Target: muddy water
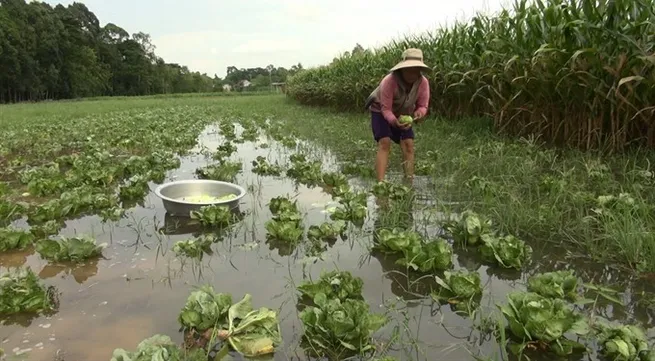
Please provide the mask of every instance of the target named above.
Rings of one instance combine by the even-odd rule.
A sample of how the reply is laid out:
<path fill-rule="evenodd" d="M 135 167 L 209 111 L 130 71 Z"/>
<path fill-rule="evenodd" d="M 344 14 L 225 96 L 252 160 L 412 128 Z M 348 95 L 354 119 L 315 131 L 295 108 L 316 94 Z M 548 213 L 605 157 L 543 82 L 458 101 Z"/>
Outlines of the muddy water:
<path fill-rule="evenodd" d="M 261 155 L 272 161 L 286 162 L 291 151 L 263 137 L 258 142 L 239 144 L 233 159 L 241 159 L 244 169 L 237 182 L 249 190 L 239 206 L 248 216 L 222 241 L 214 245 L 214 254 L 200 262 L 178 259 L 171 250 L 173 243 L 199 234 L 201 230 L 182 219 L 168 216 L 152 192 L 142 204 L 128 211 L 126 218 L 117 223 L 103 223 L 98 217 L 87 217 L 67 222 L 63 235 L 88 234 L 109 245 L 103 259 L 74 267 L 49 264 L 30 251 L 0 255 L 0 269 L 26 264 L 36 271 L 46 284 L 56 286 L 59 292 L 60 307 L 55 316 L 15 319 L 0 328 L 0 340 L 10 359 L 83 361 L 88 360 L 109 360 L 115 347 L 133 350 L 141 340 L 157 333 L 170 335 L 176 341 L 182 341 L 177 316 L 193 286 L 210 283 L 217 291 L 231 293 L 235 300 L 250 292 L 255 307 L 264 306 L 279 309 L 282 333 L 286 344 L 276 355 L 276 360 L 304 360 L 301 351 L 296 349 L 302 330 L 297 314 L 294 285 L 309 277 L 317 278 L 322 270 L 340 269 L 349 271 L 364 280 L 364 295 L 374 312 L 388 312 L 393 320 L 380 334 L 379 342 L 386 343 L 394 327 L 400 327 L 400 339 L 390 352 L 404 359 L 425 360 L 471 360 L 471 354 L 492 354 L 497 347 L 477 331 L 472 331 L 472 321 L 454 314 L 449 308 L 434 306 L 428 297 L 432 279 L 409 280 L 392 259 L 370 254 L 371 234 L 375 226 L 374 199 L 369 200 L 373 216 L 361 230 L 353 230 L 346 241 L 338 241 L 320 260 L 310 259 L 303 254 L 302 247 L 295 249 L 267 243 L 264 222 L 271 217 L 267 204 L 271 198 L 282 195 L 296 196 L 302 210 L 307 213 L 305 227 L 328 220 L 323 208 L 332 198 L 319 188 L 309 189 L 283 177 L 259 177 L 250 172 L 252 160 Z M 528 274 L 503 272 L 481 265 L 473 256 L 458 252 L 455 257 L 457 265 L 481 272 L 486 294 L 482 310 L 492 308 L 511 290 L 521 287 Z M 587 279 L 624 282 L 621 271 L 573 262 L 566 253 L 546 247 L 535 247 L 533 272 L 573 267 Z M 169 180 L 194 178 L 194 169 L 212 162 L 202 151 L 215 149 L 223 141 L 213 126 L 200 135 L 198 146 L 191 155 L 181 159 L 181 167 L 168 175 Z M 641 322 L 649 328 L 653 325 L 652 314 L 632 304 L 631 298 L 626 298 L 626 306 L 607 305 L 602 311 L 611 319 Z M 427 201 L 414 205 L 414 223 L 417 229 L 433 235 L 440 231 L 433 220 L 438 216 Z M 322 156 L 326 169 L 334 169 L 335 161 L 326 150 L 314 150 L 313 154 Z M 417 182 L 419 190 L 428 181 L 420 178 Z M 369 186 L 361 180 L 353 180 L 353 185 Z M 309 151 L 311 145 L 304 144 L 302 148 Z"/>

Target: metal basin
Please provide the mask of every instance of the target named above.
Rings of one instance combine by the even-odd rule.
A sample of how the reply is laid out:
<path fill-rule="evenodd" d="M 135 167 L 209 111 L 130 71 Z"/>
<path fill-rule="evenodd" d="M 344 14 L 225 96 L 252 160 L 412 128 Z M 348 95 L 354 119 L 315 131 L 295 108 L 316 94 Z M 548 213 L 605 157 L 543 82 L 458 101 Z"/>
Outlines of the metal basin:
<path fill-rule="evenodd" d="M 238 207 L 240 199 L 246 194 L 245 189 L 235 184 L 227 182 L 210 180 L 180 180 L 161 185 L 155 189 L 155 194 L 162 199 L 164 207 L 169 214 L 174 216 L 189 217 L 191 211 L 196 211 L 205 206 L 212 205 L 224 205 L 234 210 Z M 213 197 L 221 197 L 229 194 L 233 194 L 237 197 L 226 201 L 203 203 L 195 203 L 183 201 L 182 198 L 187 197 L 207 195 Z"/>

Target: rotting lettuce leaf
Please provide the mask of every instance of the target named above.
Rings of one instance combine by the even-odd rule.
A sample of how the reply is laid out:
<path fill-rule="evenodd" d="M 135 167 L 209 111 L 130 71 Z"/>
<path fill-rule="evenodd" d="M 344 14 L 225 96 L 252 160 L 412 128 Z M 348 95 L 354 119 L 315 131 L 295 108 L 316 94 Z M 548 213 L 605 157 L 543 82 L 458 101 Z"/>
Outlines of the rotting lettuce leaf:
<path fill-rule="evenodd" d="M 303 338 L 310 348 L 320 356 L 337 357 L 343 357 L 347 354 L 362 354 L 372 351 L 374 347 L 371 342 L 372 335 L 376 332 L 388 321 L 384 315 L 370 313 L 368 304 L 362 300 L 347 299 L 342 302 L 338 298 L 329 299 L 324 293 L 320 293 L 315 296 L 313 301 L 316 306 L 307 307 L 299 314 L 304 327 L 304 333 Z"/>
<path fill-rule="evenodd" d="M 58 240 L 47 239 L 39 241 L 36 246 L 36 251 L 44 258 L 48 260 L 57 262 L 66 261 L 80 262 L 92 258 L 98 257 L 102 255 L 102 250 L 107 246 L 107 242 L 98 245 L 94 239 L 85 237 L 62 237 Z"/>
<path fill-rule="evenodd" d="M 200 349 L 188 350 L 190 351 L 183 350 L 174 343 L 169 336 L 157 334 L 140 342 L 137 347 L 137 351 L 131 352 L 119 348 L 113 351 L 111 361 L 207 361 L 207 355 L 204 350 Z"/>
<path fill-rule="evenodd" d="M 178 318 L 179 322 L 186 328 L 193 328 L 201 333 L 208 330 L 213 329 L 212 334 L 223 340 L 227 340 L 233 349 L 247 357 L 254 357 L 272 353 L 281 342 L 281 336 L 276 312 L 263 307 L 254 311 L 251 301 L 251 295 L 247 294 L 237 304 L 232 304 L 232 298 L 230 294 L 215 293 L 211 286 L 204 286 L 190 295 Z"/>
<path fill-rule="evenodd" d="M 550 299 L 535 293 L 515 291 L 508 294 L 507 298 L 508 303 L 499 307 L 508 322 L 511 333 L 517 338 L 524 341 L 539 341 L 549 345 L 556 353 L 567 354 L 572 351 L 568 349 L 572 342 L 564 338 L 565 333 L 569 332 L 579 335 L 589 334 L 589 325 L 583 316 L 574 312 L 562 299 Z"/>
<path fill-rule="evenodd" d="M 523 241 L 511 235 L 500 237 L 486 234 L 482 236 L 483 244 L 480 250 L 483 258 L 496 263 L 505 268 L 513 268 L 518 270 L 522 269 L 525 264 L 530 258 L 532 254 L 532 248 Z"/>
<path fill-rule="evenodd" d="M 233 349 L 246 357 L 255 357 L 273 353 L 275 349 L 282 341 L 277 316 L 277 312 L 264 307 L 254 310 L 252 304 L 250 294 L 246 294 L 243 299 L 229 308 L 228 315 L 228 330 L 219 330 L 218 334 L 221 339 L 227 339 Z"/>
<path fill-rule="evenodd" d="M 528 280 L 528 291 L 536 293 L 549 298 L 558 298 L 567 299 L 573 301 L 577 299 L 577 290 L 578 280 L 573 271 L 569 270 L 564 271 L 548 272 L 531 276 Z"/>
<path fill-rule="evenodd" d="M 34 313 L 52 311 L 55 307 L 52 296 L 52 291 L 41 284 L 39 279 L 35 273 L 29 267 L 14 269 L 0 275 L 0 314 L 8 315 L 25 312 Z"/>
<path fill-rule="evenodd" d="M 339 271 L 336 270 L 328 272 L 323 272 L 317 282 L 305 282 L 299 285 L 297 289 L 304 296 L 313 300 L 319 293 L 325 294 L 330 299 L 337 299 L 344 301 L 347 299 L 362 299 L 362 294 L 363 282 L 361 278 L 352 276 L 351 272 L 345 271 Z"/>
<path fill-rule="evenodd" d="M 225 327 L 227 314 L 232 304 L 232 296 L 229 294 L 215 293 L 213 287 L 208 285 L 204 285 L 191 293 L 179 315 L 178 320 L 183 327 L 190 328 L 194 328 L 201 332 L 214 327 Z"/>

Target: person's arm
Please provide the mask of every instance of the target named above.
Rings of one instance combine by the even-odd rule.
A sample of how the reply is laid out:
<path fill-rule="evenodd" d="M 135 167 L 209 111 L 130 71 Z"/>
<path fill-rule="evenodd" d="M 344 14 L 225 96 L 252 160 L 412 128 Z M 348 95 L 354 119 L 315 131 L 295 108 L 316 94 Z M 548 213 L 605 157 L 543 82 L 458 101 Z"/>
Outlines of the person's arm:
<path fill-rule="evenodd" d="M 416 109 L 413 116 L 417 119 L 421 119 L 425 117 L 427 113 L 428 109 L 430 94 L 429 82 L 428 82 L 427 78 L 423 77 L 421 84 L 419 85 Z"/>
<path fill-rule="evenodd" d="M 381 81 L 380 92 L 380 102 L 381 112 L 384 118 L 389 124 L 393 124 L 397 121 L 397 117 L 394 114 L 392 110 L 393 106 L 393 99 L 395 91 L 397 87 L 395 77 L 391 76 L 387 76 Z"/>

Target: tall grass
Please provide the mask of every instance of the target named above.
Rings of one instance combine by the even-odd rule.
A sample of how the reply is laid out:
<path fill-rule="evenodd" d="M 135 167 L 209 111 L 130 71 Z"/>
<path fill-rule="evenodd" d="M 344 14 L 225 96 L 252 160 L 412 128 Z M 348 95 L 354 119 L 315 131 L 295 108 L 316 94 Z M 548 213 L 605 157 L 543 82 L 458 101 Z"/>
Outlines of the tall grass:
<path fill-rule="evenodd" d="M 515 136 L 534 135 L 547 142 L 589 149 L 623 150 L 630 145 L 655 147 L 654 102 L 654 73 L 655 3 L 651 0 L 536 0 L 530 3 L 526 0 L 515 1 L 512 9 L 506 9 L 493 16 L 479 15 L 466 23 L 459 23 L 450 28 L 393 41 L 383 47 L 337 58 L 332 64 L 303 71 L 288 80 L 286 93 L 303 104 L 332 106 L 341 109 L 361 109 L 367 96 L 407 47 L 417 47 L 423 49 L 425 60 L 434 70 L 429 76 L 431 87 L 431 109 L 434 113 L 449 117 L 488 115 L 493 117 L 496 131 Z"/>

